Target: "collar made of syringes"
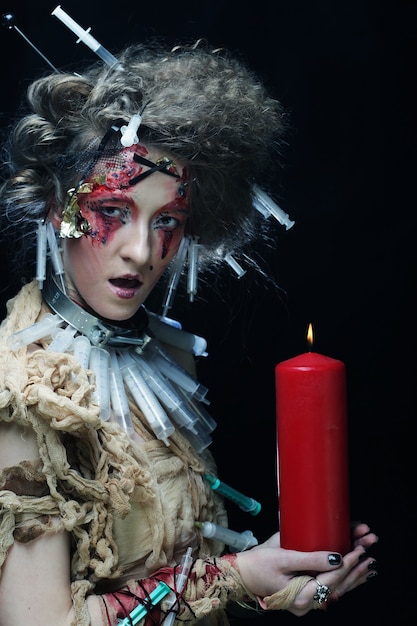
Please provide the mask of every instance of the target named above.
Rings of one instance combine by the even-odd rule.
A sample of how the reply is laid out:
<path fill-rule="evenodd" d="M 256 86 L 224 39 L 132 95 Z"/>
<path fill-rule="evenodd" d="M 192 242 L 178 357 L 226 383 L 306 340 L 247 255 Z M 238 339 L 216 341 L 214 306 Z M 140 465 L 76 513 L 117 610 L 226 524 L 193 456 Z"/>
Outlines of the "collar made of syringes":
<path fill-rule="evenodd" d="M 113 325 L 107 322 L 103 322 L 100 318 L 86 311 L 69 298 L 58 286 L 55 282 L 52 269 L 48 268 L 46 279 L 42 291 L 44 299 L 50 308 L 66 322 L 90 340 L 91 344 L 98 346 L 106 345 L 115 347 L 120 346 L 132 345 L 144 347 L 153 336 L 148 327 L 148 317 L 143 307 L 139 311 L 141 319 L 141 325 L 139 328 L 129 329 Z"/>

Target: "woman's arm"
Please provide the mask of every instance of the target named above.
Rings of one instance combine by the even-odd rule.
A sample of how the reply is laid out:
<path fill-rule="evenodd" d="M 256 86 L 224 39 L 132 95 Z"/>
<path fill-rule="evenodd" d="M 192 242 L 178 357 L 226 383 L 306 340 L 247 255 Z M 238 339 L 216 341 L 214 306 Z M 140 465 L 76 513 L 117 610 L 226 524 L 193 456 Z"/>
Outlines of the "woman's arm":
<path fill-rule="evenodd" d="M 69 544 L 67 533 L 60 532 L 56 534 L 45 534 L 26 544 L 15 542 L 9 551 L 0 580 L 0 626 L 21 626 L 26 623 L 35 626 L 70 626 L 72 617 L 72 607 L 69 574 Z"/>
<path fill-rule="evenodd" d="M 180 619 L 194 620 L 218 608 L 225 608 L 228 601 L 258 596 L 262 606 L 264 597 L 273 595 L 287 587 L 292 579 L 304 572 L 317 578 L 331 589 L 335 598 L 366 582 L 372 557 L 366 555 L 366 550 L 376 542 L 377 538 L 364 523 L 355 528 L 355 547 L 349 554 L 338 560 L 329 556 L 327 552 L 304 553 L 281 549 L 278 533 L 262 544 L 242 553 L 218 558 L 198 559 L 194 564 L 179 609 Z M 46 533 L 27 543 L 15 542 L 9 550 L 0 580 L 0 626 L 20 626 L 27 623 L 37 626 L 70 626 L 74 617 L 72 605 L 70 577 L 70 549 L 68 532 Z M 167 568 L 154 573 L 153 577 L 140 581 L 131 581 L 126 590 L 100 596 L 92 594 L 86 599 L 92 626 L 112 626 L 127 614 L 157 586 L 160 579 L 175 589 L 175 569 Z M 0 429 L 0 457 L 3 467 L 12 466 L 24 460 L 35 461 L 38 457 L 38 449 L 34 434 L 15 425 L 1 424 Z M 297 595 L 288 610 L 297 615 L 303 615 L 313 608 L 313 598 L 317 585 L 312 579 Z M 154 617 L 158 620 L 160 607 L 156 608 Z"/>
<path fill-rule="evenodd" d="M 70 562 L 69 538 L 67 533 L 61 531 L 56 533 L 47 533 L 28 543 L 15 542 L 9 549 L 0 577 L 0 626 L 21 626 L 22 624 L 67 626 L 71 623 Z M 23 428 L 13 423 L 0 422 L 0 470 L 14 466 L 23 461 L 36 461 L 39 457 L 35 434 L 28 428 Z"/>

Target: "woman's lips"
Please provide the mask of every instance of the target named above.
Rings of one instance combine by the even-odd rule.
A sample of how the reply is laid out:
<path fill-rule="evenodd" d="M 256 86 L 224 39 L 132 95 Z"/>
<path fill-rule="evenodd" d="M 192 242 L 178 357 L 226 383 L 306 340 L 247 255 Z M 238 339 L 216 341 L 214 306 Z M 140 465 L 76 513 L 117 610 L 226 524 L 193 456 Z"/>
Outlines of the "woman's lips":
<path fill-rule="evenodd" d="M 134 297 L 142 285 L 142 282 L 138 278 L 132 277 L 120 277 L 118 278 L 110 279 L 109 282 L 117 296 L 121 298 L 130 298 Z"/>

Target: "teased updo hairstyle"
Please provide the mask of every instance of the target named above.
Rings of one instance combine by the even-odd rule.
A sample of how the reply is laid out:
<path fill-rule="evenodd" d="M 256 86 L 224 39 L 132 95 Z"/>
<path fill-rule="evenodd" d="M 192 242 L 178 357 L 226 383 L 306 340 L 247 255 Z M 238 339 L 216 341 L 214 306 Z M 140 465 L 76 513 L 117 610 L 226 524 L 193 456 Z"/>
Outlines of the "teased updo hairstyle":
<path fill-rule="evenodd" d="M 285 116 L 279 102 L 268 95 L 263 85 L 245 65 L 225 52 L 212 50 L 201 44 L 164 51 L 159 43 L 130 46 L 116 56 L 123 69 L 111 68 L 99 61 L 80 73 L 55 73 L 38 79 L 29 86 L 27 94 L 28 111 L 10 131 L 6 148 L 4 182 L 0 191 L 2 233 L 8 233 L 14 228 L 13 249 L 21 264 L 21 271 L 29 279 L 33 278 L 36 220 L 44 217 L 51 206 L 62 205 L 68 189 L 74 186 L 95 154 L 102 138 L 116 121 L 125 120 L 126 125 L 132 115 L 143 109 L 139 140 L 160 149 L 185 163 L 190 176 L 191 230 L 204 246 L 206 259 L 220 260 L 224 252 L 237 251 L 259 233 L 259 213 L 252 208 L 251 187 L 253 182 L 261 184 L 269 179 L 280 153 Z"/>

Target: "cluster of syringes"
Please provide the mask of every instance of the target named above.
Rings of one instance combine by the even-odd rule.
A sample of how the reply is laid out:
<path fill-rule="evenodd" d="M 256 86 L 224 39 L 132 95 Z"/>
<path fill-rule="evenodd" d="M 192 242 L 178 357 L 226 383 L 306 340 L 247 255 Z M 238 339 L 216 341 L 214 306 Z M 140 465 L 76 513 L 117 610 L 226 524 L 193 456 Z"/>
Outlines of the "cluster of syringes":
<path fill-rule="evenodd" d="M 52 340 L 46 350 L 53 352 L 71 352 L 82 367 L 94 374 L 94 399 L 100 408 L 100 416 L 103 421 L 111 419 L 119 423 L 128 434 L 133 434 L 133 425 L 126 387 L 158 439 L 169 445 L 169 438 L 175 431 L 174 423 L 200 453 L 212 443 L 210 433 L 215 429 L 216 423 L 202 404 L 210 404 L 206 397 L 208 389 L 187 372 L 169 353 L 157 339 L 150 340 L 144 350 L 133 347 L 105 347 L 92 345 L 89 339 L 81 334 L 77 334 L 77 329 L 67 323 L 57 314 L 48 313 L 38 322 L 10 336 L 7 341 L 9 347 L 13 350 L 51 336 Z"/>
<path fill-rule="evenodd" d="M 205 537 L 215 539 L 223 543 L 236 552 L 244 551 L 258 544 L 258 542 L 251 530 L 246 530 L 240 533 L 214 523 L 209 521 L 196 521 L 195 526 L 200 529 L 201 534 Z M 222 481 L 217 477 L 207 473 L 203 476 L 210 486 L 212 490 L 235 503 L 240 509 L 254 516 L 260 512 L 261 508 L 261 504 L 253 498 L 247 496 L 236 490 Z"/>

